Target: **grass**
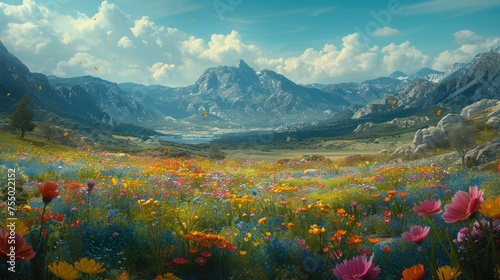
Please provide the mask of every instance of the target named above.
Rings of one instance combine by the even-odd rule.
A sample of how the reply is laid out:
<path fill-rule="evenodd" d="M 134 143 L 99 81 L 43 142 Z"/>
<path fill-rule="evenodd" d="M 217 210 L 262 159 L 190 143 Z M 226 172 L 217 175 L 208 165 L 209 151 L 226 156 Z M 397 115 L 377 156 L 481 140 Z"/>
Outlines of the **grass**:
<path fill-rule="evenodd" d="M 44 259 L 41 271 L 50 279 L 55 278 L 45 267 L 61 259 L 73 263 L 83 257 L 94 259 L 107 267 L 101 277 L 115 279 L 117 274 L 126 271 L 135 279 L 154 279 L 158 275 L 172 273 L 184 279 L 300 279 L 306 277 L 313 279 L 333 279 L 332 268 L 344 261 L 359 255 L 361 248 L 375 254 L 375 262 L 381 269 L 381 279 L 400 279 L 402 270 L 425 260 L 417 249 L 399 236 L 413 225 L 430 225 L 428 221 L 412 212 L 413 204 L 426 199 L 440 199 L 445 206 L 456 192 L 476 184 L 489 197 L 497 196 L 500 179 L 496 173 L 457 169 L 453 164 L 453 159 L 432 160 L 429 156 L 440 157 L 440 153 L 432 153 L 418 159 L 402 159 L 398 155 L 372 154 L 356 151 L 329 151 L 337 155 L 318 156 L 327 149 L 318 149 L 319 145 L 331 143 L 332 139 L 317 139 L 298 150 L 261 149 L 257 151 L 237 150 L 241 157 L 233 157 L 231 147 L 224 147 L 227 158 L 214 160 L 195 156 L 175 158 L 164 155 L 165 145 L 140 149 L 121 155 L 101 147 L 78 144 L 76 150 L 30 134 L 22 141 L 14 134 L 0 132 L 2 171 L 15 166 L 23 194 L 28 200 L 31 211 L 18 211 L 19 220 L 31 224 L 26 239 Z M 43 225 L 40 218 L 43 205 L 38 186 L 49 180 L 56 180 L 61 195 L 49 203 Z M 434 219 L 439 227 L 448 230 L 452 239 L 464 223 L 453 225 L 444 223 L 439 215 Z M 364 140 L 339 140 L 351 147 L 373 147 L 373 141 Z M 426 253 L 437 244 L 438 236 L 426 240 L 420 245 Z M 441 265 L 453 263 L 440 251 L 435 253 Z M 86 186 L 88 178 L 97 183 L 89 196 Z M 172 144 L 172 150 L 187 149 L 191 146 Z M 381 243 L 370 244 L 368 237 L 380 237 Z M 358 235 L 361 243 L 354 245 L 348 241 Z M 209 145 L 198 145 L 195 151 L 204 152 Z M 461 265 L 464 275 L 469 275 L 469 266 Z M 40 230 L 48 232 L 45 238 L 38 239 Z M 26 279 L 33 273 L 28 270 L 20 277 Z M 429 264 L 425 263 L 427 276 L 431 277 Z M 46 242 L 47 246 L 35 246 L 40 241 Z M 347 231 L 343 237 L 338 235 L 339 230 Z M 221 244 L 211 244 L 217 240 L 226 240 Z M 390 247 L 391 253 L 383 252 Z M 26 262 L 25 267 L 33 267 Z"/>

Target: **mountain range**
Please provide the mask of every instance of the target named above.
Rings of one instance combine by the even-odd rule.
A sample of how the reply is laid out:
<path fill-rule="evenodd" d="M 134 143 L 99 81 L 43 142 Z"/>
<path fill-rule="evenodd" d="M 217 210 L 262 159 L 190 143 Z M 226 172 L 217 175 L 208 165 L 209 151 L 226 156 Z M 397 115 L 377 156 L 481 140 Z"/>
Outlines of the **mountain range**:
<path fill-rule="evenodd" d="M 88 128 L 128 135 L 154 135 L 160 133 L 197 136 L 223 135 L 230 132 L 232 136 L 249 131 L 256 131 L 298 137 L 307 137 L 317 135 L 331 136 L 352 132 L 357 125 L 368 121 L 377 123 L 403 117 L 408 117 L 437 108 L 441 110 L 455 111 L 483 98 L 500 98 L 500 48 L 493 48 L 489 52 L 477 55 L 470 63 L 457 63 L 444 73 L 426 68 L 410 75 L 397 71 L 388 76 L 358 83 L 320 84 L 299 85 L 271 70 L 255 71 L 242 60 L 237 61 L 235 66 L 221 66 L 208 68 L 194 84 L 183 87 L 149 86 L 130 83 L 118 84 L 91 76 L 64 78 L 33 73 L 0 42 L 0 110 L 6 115 L 13 111 L 12 105 L 26 93 L 32 100 L 39 120 L 49 117 L 59 121 L 57 125 L 65 125 L 64 121 L 69 119 Z"/>

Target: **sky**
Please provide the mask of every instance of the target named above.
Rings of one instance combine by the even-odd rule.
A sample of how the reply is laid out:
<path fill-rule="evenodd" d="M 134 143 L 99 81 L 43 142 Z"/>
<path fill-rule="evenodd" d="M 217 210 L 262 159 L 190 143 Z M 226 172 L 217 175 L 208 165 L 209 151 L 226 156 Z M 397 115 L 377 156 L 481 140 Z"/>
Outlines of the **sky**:
<path fill-rule="evenodd" d="M 174 87 L 193 84 L 206 68 L 224 65 L 235 65 L 240 58 L 257 71 L 268 69 L 275 71 L 300 84 L 321 83 L 359 82 L 387 75 L 398 70 L 411 74 L 425 67 L 445 72 L 454 62 L 468 62 L 476 55 L 500 44 L 500 0 L 359 0 L 355 1 L 337 0 L 298 1 L 282 0 L 151 0 L 144 1 L 124 0 L 0 0 L 0 41 L 32 71 L 62 77 L 90 75 L 118 83 L 131 82 L 148 85 L 155 84 Z"/>

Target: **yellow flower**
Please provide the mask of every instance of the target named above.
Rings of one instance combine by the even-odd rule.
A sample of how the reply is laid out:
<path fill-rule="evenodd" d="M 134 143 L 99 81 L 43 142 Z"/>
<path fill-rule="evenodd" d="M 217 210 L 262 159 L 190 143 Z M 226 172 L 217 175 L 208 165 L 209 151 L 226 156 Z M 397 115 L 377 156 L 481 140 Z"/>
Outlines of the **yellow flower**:
<path fill-rule="evenodd" d="M 105 264 L 103 263 L 98 263 L 93 259 L 82 258 L 79 262 L 75 262 L 75 268 L 76 268 L 81 271 L 88 274 L 99 274 L 105 271 L 106 269 L 101 267 Z"/>
<path fill-rule="evenodd" d="M 248 253 L 245 251 L 240 251 L 238 252 L 242 255 L 246 255 Z"/>
<path fill-rule="evenodd" d="M 59 278 L 63 280 L 72 280 L 80 278 L 81 276 L 78 271 L 73 267 L 74 266 L 63 261 L 54 261 L 52 264 L 48 265 L 48 268 L 50 272 L 51 272 Z"/>
<path fill-rule="evenodd" d="M 457 269 L 459 268 L 452 268 L 449 266 L 443 266 L 445 267 L 440 267 L 437 272 L 438 274 L 439 280 L 452 280 L 458 277 L 462 272 Z"/>
<path fill-rule="evenodd" d="M 253 244 L 255 247 L 259 246 L 260 242 L 254 241 Z"/>
<path fill-rule="evenodd" d="M 267 219 L 265 216 L 264 218 L 262 218 L 258 220 L 258 224 L 261 225 L 268 220 Z"/>
<path fill-rule="evenodd" d="M 30 231 L 28 227 L 26 226 L 24 222 L 17 220 L 13 221 L 9 221 L 9 225 L 11 225 L 11 223 L 14 223 L 15 225 L 13 228 L 9 227 L 8 226 L 8 225 L 2 222 L 0 222 L 0 226 L 7 230 L 9 233 L 12 229 L 16 232 L 17 232 L 22 235 L 26 235 L 30 233 Z"/>
<path fill-rule="evenodd" d="M 478 212 L 482 215 L 486 217 L 496 219 L 500 219 L 500 196 L 495 197 L 497 198 L 490 197 L 483 201 Z"/>
<path fill-rule="evenodd" d="M 25 212 L 30 212 L 32 211 L 32 207 L 28 205 L 24 205 L 22 208 L 22 211 Z"/>

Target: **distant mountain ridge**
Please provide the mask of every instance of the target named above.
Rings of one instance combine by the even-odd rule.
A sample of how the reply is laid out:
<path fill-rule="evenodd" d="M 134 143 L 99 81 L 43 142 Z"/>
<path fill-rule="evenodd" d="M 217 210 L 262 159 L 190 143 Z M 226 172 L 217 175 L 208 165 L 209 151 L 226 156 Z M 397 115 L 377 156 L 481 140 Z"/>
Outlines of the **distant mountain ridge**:
<path fill-rule="evenodd" d="M 500 80 L 500 47 L 478 55 L 470 63 L 456 63 L 445 73 L 426 68 L 409 75 L 397 70 L 388 77 L 381 77 L 359 83 L 352 83 L 299 85 L 282 75 L 270 70 L 255 71 L 242 60 L 238 60 L 234 66 L 219 66 L 206 69 L 194 84 L 175 88 L 157 85 L 148 86 L 131 83 L 118 84 L 90 76 L 62 78 L 30 72 L 28 68 L 5 48 L 0 41 L 0 84 L 9 95 L 4 94 L 1 98 L 0 109 L 6 113 L 12 112 L 12 105 L 24 94 L 28 94 L 33 100 L 38 112 L 54 114 L 62 118 L 72 119 L 95 128 L 126 132 L 153 134 L 157 131 L 173 131 L 179 134 L 208 132 L 215 134 L 237 131 L 254 130 L 293 132 L 302 130 L 301 135 L 309 135 L 308 131 L 323 131 L 325 136 L 331 133 L 326 130 L 340 127 L 346 132 L 367 121 L 377 122 L 411 116 L 426 108 L 440 107 L 455 111 L 483 98 L 499 98 Z"/>

